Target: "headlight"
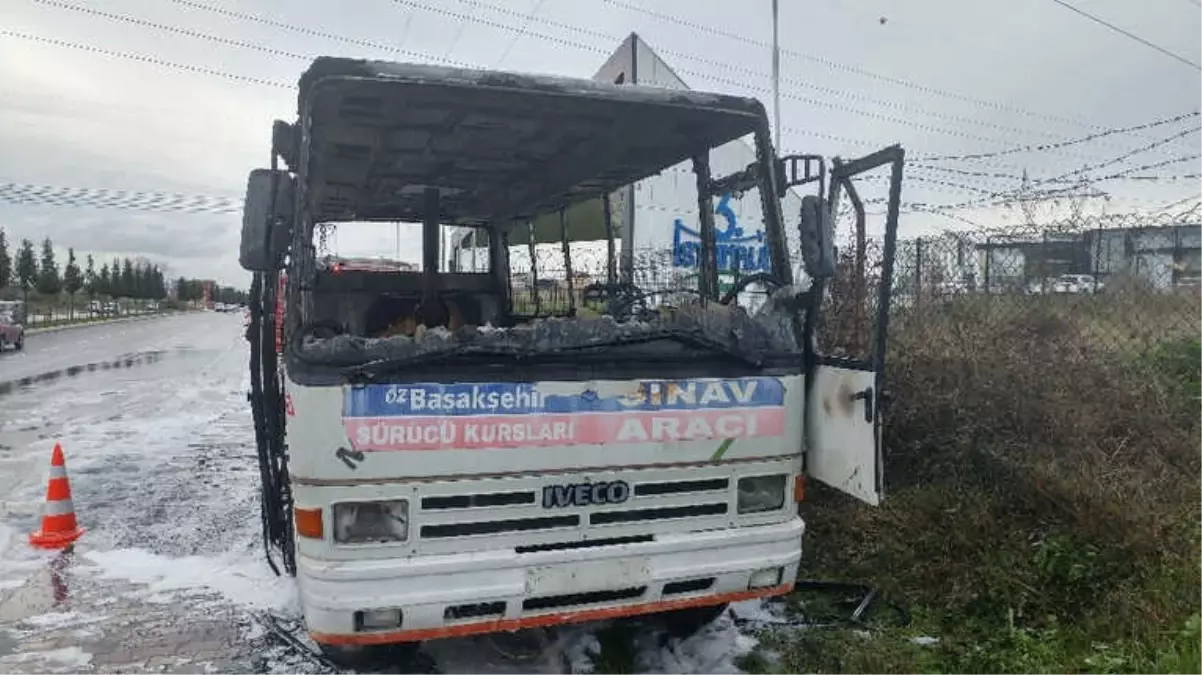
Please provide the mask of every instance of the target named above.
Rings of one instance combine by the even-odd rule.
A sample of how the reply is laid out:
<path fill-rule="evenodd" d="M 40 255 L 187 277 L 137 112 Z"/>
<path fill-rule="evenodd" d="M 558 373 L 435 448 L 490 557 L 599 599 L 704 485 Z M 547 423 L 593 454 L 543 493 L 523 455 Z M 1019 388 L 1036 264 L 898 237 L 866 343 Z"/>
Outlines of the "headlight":
<path fill-rule="evenodd" d="M 406 500 L 389 501 L 338 503 L 333 505 L 334 540 L 339 543 L 382 543 L 402 541 L 407 538 L 409 522 L 408 515 L 408 504 Z"/>
<path fill-rule="evenodd" d="M 784 504 L 787 475 L 758 476 L 743 478 L 738 481 L 737 512 L 741 514 L 775 510 L 781 508 Z"/>

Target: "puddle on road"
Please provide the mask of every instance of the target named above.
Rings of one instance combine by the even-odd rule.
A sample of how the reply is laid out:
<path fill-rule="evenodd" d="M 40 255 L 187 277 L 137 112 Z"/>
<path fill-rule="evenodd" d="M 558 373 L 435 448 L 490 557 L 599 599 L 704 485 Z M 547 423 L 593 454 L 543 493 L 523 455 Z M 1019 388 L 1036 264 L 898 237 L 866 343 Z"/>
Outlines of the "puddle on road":
<path fill-rule="evenodd" d="M 15 653 L 18 643 L 17 639 L 8 632 L 4 630 L 0 630 L 0 657 L 7 656 Z"/>
<path fill-rule="evenodd" d="M 61 571 L 56 569 L 60 557 L 45 568 L 32 575 L 23 585 L 0 593 L 0 622 L 13 623 L 45 614 L 66 600 L 67 590 Z"/>
<path fill-rule="evenodd" d="M 39 374 L 27 376 L 8 381 L 0 382 L 0 395 L 8 394 L 13 392 L 36 384 L 55 381 L 65 377 L 75 377 L 82 373 L 118 369 L 125 369 L 157 363 L 166 355 L 176 352 L 187 353 L 194 351 L 186 349 L 177 349 L 172 351 L 162 350 L 150 351 L 124 355 L 111 360 L 105 360 L 48 371 Z"/>
<path fill-rule="evenodd" d="M 121 370 L 156 364 L 167 357 L 194 357 L 216 352 L 213 350 L 206 350 L 188 346 L 178 346 L 167 349 L 142 351 L 126 354 L 110 359 L 101 360 L 85 364 L 79 364 L 0 382 L 0 395 L 4 395 L 39 384 L 52 382 L 65 378 L 75 377 L 82 374 L 100 371 Z"/>

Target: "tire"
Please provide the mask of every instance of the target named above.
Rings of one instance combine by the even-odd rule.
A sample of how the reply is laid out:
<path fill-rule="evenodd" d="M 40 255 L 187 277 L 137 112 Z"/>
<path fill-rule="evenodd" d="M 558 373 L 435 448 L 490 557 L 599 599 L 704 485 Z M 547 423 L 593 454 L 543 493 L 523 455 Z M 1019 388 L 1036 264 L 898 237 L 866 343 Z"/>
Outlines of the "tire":
<path fill-rule="evenodd" d="M 327 659 L 337 666 L 359 672 L 410 672 L 410 665 L 415 662 L 422 645 L 418 641 L 392 644 L 353 646 L 330 645 L 318 643 L 321 652 Z"/>
<path fill-rule="evenodd" d="M 671 637 L 683 640 L 693 636 L 724 614 L 729 609 L 729 603 L 706 606 L 670 611 L 661 615 L 667 632 Z"/>
<path fill-rule="evenodd" d="M 14 344 L 14 348 L 18 351 L 23 350 L 24 340 L 24 334 L 21 334 L 17 340 Z"/>

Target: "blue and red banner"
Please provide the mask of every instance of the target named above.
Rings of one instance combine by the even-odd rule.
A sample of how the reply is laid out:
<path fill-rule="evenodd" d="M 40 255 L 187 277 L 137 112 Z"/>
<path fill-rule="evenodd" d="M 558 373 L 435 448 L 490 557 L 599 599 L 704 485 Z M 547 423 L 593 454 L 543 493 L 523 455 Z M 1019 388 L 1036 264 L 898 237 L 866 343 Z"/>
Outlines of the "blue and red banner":
<path fill-rule="evenodd" d="M 694 440 L 781 436 L 784 428 L 784 385 L 776 378 L 758 377 L 730 379 L 658 380 L 603 384 L 604 393 L 585 388 L 574 393 L 562 393 L 571 383 L 515 383 L 373 385 L 347 388 L 342 418 L 350 441 L 355 450 L 418 450 L 506 448 L 625 443 L 669 443 Z"/>

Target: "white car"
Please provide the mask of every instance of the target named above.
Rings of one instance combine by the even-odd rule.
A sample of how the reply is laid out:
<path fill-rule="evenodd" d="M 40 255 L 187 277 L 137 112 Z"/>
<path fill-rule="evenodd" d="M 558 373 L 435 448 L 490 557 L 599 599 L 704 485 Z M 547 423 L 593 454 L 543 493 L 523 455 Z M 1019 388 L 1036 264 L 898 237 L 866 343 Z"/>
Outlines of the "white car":
<path fill-rule="evenodd" d="M 1102 283 L 1096 279 L 1093 275 L 1085 274 L 1064 274 L 1054 280 L 1050 285 L 1051 292 L 1056 293 L 1091 294 L 1102 291 Z"/>

